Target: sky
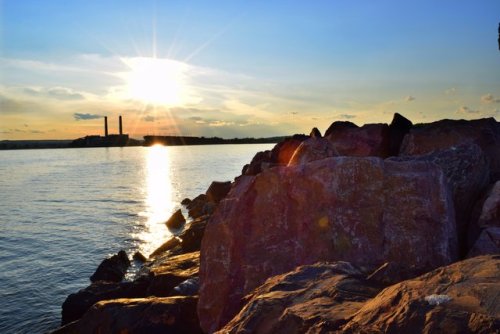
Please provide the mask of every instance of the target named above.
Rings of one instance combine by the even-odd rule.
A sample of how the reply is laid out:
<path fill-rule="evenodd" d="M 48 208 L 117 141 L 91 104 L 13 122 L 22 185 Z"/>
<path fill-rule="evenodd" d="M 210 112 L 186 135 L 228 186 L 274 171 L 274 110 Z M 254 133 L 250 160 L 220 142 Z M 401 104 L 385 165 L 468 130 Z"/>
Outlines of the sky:
<path fill-rule="evenodd" d="M 111 133 L 118 133 L 118 114 L 123 116 L 124 132 L 139 140 L 145 135 L 181 135 L 233 137 L 266 137 L 309 132 L 314 126 L 323 132 L 334 121 L 350 121 L 360 125 L 367 123 L 389 123 L 396 111 L 417 123 L 446 119 L 500 118 L 500 53 L 497 42 L 500 19 L 500 0 L 351 1 L 347 0 L 311 1 L 160 1 L 0 0 L 0 140 L 35 139 L 71 139 L 93 134 L 103 135 L 103 117 L 107 116 Z"/>

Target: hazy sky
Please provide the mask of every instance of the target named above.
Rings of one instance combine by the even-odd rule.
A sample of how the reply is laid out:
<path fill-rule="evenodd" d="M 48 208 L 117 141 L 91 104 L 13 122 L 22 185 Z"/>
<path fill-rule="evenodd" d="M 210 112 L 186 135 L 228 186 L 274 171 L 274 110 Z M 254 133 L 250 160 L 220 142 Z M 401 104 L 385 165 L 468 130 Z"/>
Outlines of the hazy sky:
<path fill-rule="evenodd" d="M 123 115 L 125 132 L 136 138 L 149 134 L 174 134 L 231 137 L 285 135 L 295 133 L 308 133 L 315 125 L 323 132 L 334 120 L 348 120 L 360 125 L 370 122 L 390 122 L 393 112 L 399 112 L 415 122 L 426 122 L 444 118 L 467 119 L 493 116 L 500 120 L 500 54 L 497 43 L 500 8 L 500 0 L 350 1 L 159 1 L 0 0 L 0 139 L 70 139 L 90 134 L 103 134 L 102 117 L 108 116 L 111 133 L 116 132 L 118 115 Z"/>

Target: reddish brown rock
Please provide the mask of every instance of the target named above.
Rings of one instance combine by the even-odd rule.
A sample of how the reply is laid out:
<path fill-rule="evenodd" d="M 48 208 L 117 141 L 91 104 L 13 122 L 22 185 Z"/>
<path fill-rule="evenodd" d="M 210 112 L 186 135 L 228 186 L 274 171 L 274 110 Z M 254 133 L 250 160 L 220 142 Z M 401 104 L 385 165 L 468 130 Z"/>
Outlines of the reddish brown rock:
<path fill-rule="evenodd" d="M 347 130 L 345 129 L 353 128 L 357 128 L 359 127 L 355 124 L 351 122 L 347 121 L 334 121 L 329 127 L 326 131 L 324 135 L 326 137 L 335 132 L 342 132 Z"/>
<path fill-rule="evenodd" d="M 178 237 L 172 237 L 164 243 L 149 255 L 150 258 L 153 258 L 170 250 L 171 250 L 180 245 L 181 241 Z"/>
<path fill-rule="evenodd" d="M 231 182 L 229 181 L 225 182 L 213 181 L 210 185 L 206 192 L 207 200 L 214 203 L 219 203 L 227 194 L 230 191 L 231 187 Z"/>
<path fill-rule="evenodd" d="M 196 197 L 188 204 L 187 203 L 186 207 L 188 210 L 188 214 L 190 217 L 195 219 L 202 216 L 206 214 L 205 205 L 207 204 L 208 200 L 207 195 L 203 194 L 201 194 Z"/>
<path fill-rule="evenodd" d="M 485 333 L 498 333 L 500 329 L 500 305 L 498 298 L 500 287 L 500 256 L 481 256 L 456 263 L 446 267 L 440 268 L 414 279 L 401 282 L 385 289 L 374 298 L 366 303 L 346 325 L 338 333 Z"/>
<path fill-rule="evenodd" d="M 272 277 L 246 297 L 246 304 L 239 314 L 228 323 L 219 333 L 240 333 L 279 334 L 304 333 L 315 326 L 327 323 L 329 331 L 338 329 L 354 316 L 357 311 L 369 300 L 379 293 L 381 288 L 373 285 L 363 279 L 363 272 L 346 262 L 337 262 L 335 263 L 319 263 L 314 265 L 302 266 L 289 273 Z"/>
<path fill-rule="evenodd" d="M 437 150 L 427 154 L 415 156 L 399 157 L 393 157 L 389 159 L 393 161 L 413 160 L 434 162 L 442 168 L 446 177 L 447 181 L 451 188 L 455 211 L 459 241 L 462 257 L 467 253 L 467 231 L 474 205 L 481 194 L 487 186 L 489 181 L 489 168 L 486 156 L 478 145 L 468 143 L 441 150 Z"/>
<path fill-rule="evenodd" d="M 174 212 L 170 218 L 165 222 L 166 226 L 170 229 L 178 229 L 182 227 L 186 220 L 185 219 L 180 208 L 178 210 Z"/>
<path fill-rule="evenodd" d="M 309 136 L 312 138 L 322 138 L 321 132 L 320 132 L 318 128 L 314 127 L 311 131 Z"/>
<path fill-rule="evenodd" d="M 335 157 L 316 161 L 303 165 L 269 169 L 254 177 L 240 177 L 226 198 L 220 204 L 206 228 L 201 250 L 199 315 L 202 327 L 207 333 L 216 330 L 228 322 L 242 307 L 241 298 L 272 276 L 289 271 L 300 265 L 311 264 L 320 261 L 346 261 L 372 268 L 389 261 L 402 266 L 407 272 L 417 273 L 448 264 L 457 259 L 456 230 L 451 196 L 442 171 L 437 165 L 427 162 L 386 162 L 378 158 Z"/>
<path fill-rule="evenodd" d="M 126 333 L 130 334 L 153 333 L 191 334 L 202 333 L 198 323 L 196 309 L 197 297 L 168 297 L 162 298 L 118 299 L 98 302 L 78 321 L 69 324 L 53 332 L 55 334 L 78 333 L 78 334 L 93 333 Z"/>
<path fill-rule="evenodd" d="M 469 252 L 468 257 L 474 257 L 479 255 L 492 254 L 500 254 L 500 227 L 488 227 L 483 230 L 477 239 L 472 247 Z"/>
<path fill-rule="evenodd" d="M 290 160 L 288 164 L 289 166 L 298 165 L 304 164 L 309 162 L 339 155 L 333 146 L 331 142 L 326 139 L 322 138 L 313 137 L 302 142 L 296 150 Z"/>
<path fill-rule="evenodd" d="M 436 150 L 448 148 L 462 144 L 471 143 L 477 144 L 485 153 L 489 160 L 490 166 L 490 176 L 492 181 L 500 180 L 500 125 L 492 118 L 486 118 L 484 119 L 472 120 L 468 121 L 462 120 L 443 120 L 419 126 L 414 126 L 405 137 L 400 149 L 400 155 L 419 155 L 428 153 Z"/>
<path fill-rule="evenodd" d="M 389 126 L 386 124 L 367 124 L 361 127 L 353 127 L 349 126 L 339 127 L 340 126 L 335 127 L 325 136 L 333 145 L 339 154 L 343 156 L 358 156 L 362 157 L 369 156 L 375 156 L 384 158 L 389 156 Z"/>

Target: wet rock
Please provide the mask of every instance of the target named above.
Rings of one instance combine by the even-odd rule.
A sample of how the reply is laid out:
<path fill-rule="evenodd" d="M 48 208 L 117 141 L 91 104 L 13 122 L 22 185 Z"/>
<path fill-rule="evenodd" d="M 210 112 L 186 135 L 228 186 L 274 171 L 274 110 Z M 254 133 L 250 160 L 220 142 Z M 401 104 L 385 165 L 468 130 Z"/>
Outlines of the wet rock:
<path fill-rule="evenodd" d="M 468 121 L 462 120 L 443 120 L 419 126 L 414 126 L 405 137 L 400 149 L 400 155 L 419 155 L 428 153 L 436 150 L 449 148 L 455 146 L 468 143 L 473 143 L 479 146 L 484 152 L 488 158 L 490 165 L 490 177 L 492 181 L 500 180 L 500 125 L 492 118 L 486 118 L 484 119 L 472 120 Z"/>
<path fill-rule="evenodd" d="M 498 300 L 498 291 L 500 291 L 500 256 L 480 256 L 460 262 L 438 269 L 414 279 L 408 280 L 386 288 L 374 298 L 366 303 L 346 325 L 338 332 L 347 333 L 494 333 L 500 331 L 500 312 Z"/>
<path fill-rule="evenodd" d="M 148 284 L 148 282 L 144 280 L 138 280 L 134 282 L 122 282 L 118 283 L 110 282 L 97 282 L 67 297 L 62 306 L 62 325 L 69 323 L 82 317 L 85 312 L 93 305 L 99 301 L 120 298 L 132 298 L 145 297 Z"/>
<path fill-rule="evenodd" d="M 77 333 L 138 333 L 170 333 L 174 334 L 182 333 L 191 334 L 202 333 L 198 323 L 196 309 L 197 297 L 185 297 L 150 298 L 132 299 L 118 299 L 99 302 L 92 307 L 80 320 L 67 325 L 54 332 L 54 334 Z"/>
<path fill-rule="evenodd" d="M 472 248 L 471 248 L 467 257 L 474 257 L 479 255 L 494 254 L 500 254 L 500 227 L 488 227 L 482 231 Z"/>
<path fill-rule="evenodd" d="M 478 198 L 487 186 L 489 181 L 489 166 L 485 155 L 479 146 L 474 144 L 469 143 L 441 150 L 437 150 L 427 154 L 415 156 L 399 157 L 392 157 L 388 160 L 395 161 L 411 160 L 424 161 L 429 161 L 435 163 L 441 167 L 451 188 L 453 201 L 454 203 L 458 237 L 462 255 L 467 254 L 467 231 L 474 205 Z"/>
<path fill-rule="evenodd" d="M 219 333 L 274 333 L 278 334 L 305 333 L 313 327 L 322 324 L 323 330 L 328 323 L 328 331 L 334 331 L 351 319 L 366 301 L 376 296 L 381 289 L 364 280 L 362 272 L 347 262 L 338 262 L 336 263 L 319 263 L 314 265 L 302 266 L 289 273 L 272 277 L 246 297 L 246 306 Z"/>
<path fill-rule="evenodd" d="M 102 261 L 98 267 L 95 272 L 90 278 L 90 282 L 103 281 L 118 282 L 122 280 L 127 270 L 130 265 L 130 260 L 129 260 L 125 251 L 121 250 L 115 255 Z"/>
<path fill-rule="evenodd" d="M 138 251 L 134 253 L 133 258 L 135 260 L 142 263 L 147 261 L 147 258 L 140 252 Z"/>
<path fill-rule="evenodd" d="M 288 165 L 291 166 L 304 164 L 309 162 L 339 155 L 329 140 L 319 137 L 314 137 L 306 140 L 301 143 L 294 153 Z"/>
<path fill-rule="evenodd" d="M 311 131 L 309 136 L 313 138 L 322 138 L 321 132 L 317 129 L 319 128 L 314 127 Z"/>
<path fill-rule="evenodd" d="M 199 261 L 200 255 L 199 251 L 170 257 L 171 256 L 165 256 L 152 263 L 149 267 L 149 284 L 147 290 L 147 295 L 151 296 L 168 296 L 172 294 L 172 290 L 181 283 L 187 280 L 198 276 L 200 262 Z"/>
<path fill-rule="evenodd" d="M 367 124 L 361 127 L 352 127 L 349 123 L 351 122 L 342 122 L 350 125 L 335 126 L 326 137 L 333 145 L 339 154 L 343 156 L 358 156 L 362 157 L 369 156 L 375 156 L 384 158 L 389 156 L 389 126 L 386 124 Z"/>
<path fill-rule="evenodd" d="M 181 241 L 180 239 L 176 237 L 172 237 L 154 251 L 153 252 L 149 257 L 152 258 L 171 250 L 180 245 Z"/>
<path fill-rule="evenodd" d="M 395 113 L 392 121 L 389 127 L 389 155 L 394 156 L 398 155 L 401 145 L 405 135 L 409 132 L 413 125 L 411 121 L 407 119 L 403 116 L 398 113 Z"/>
<path fill-rule="evenodd" d="M 200 288 L 199 314 L 202 327 L 208 332 L 220 329 L 242 308 L 241 298 L 263 283 L 269 277 L 287 272 L 298 266 L 323 261 L 349 261 L 356 265 L 373 269 L 386 262 L 393 262 L 410 274 L 418 274 L 458 260 L 454 211 L 450 192 L 441 169 L 433 163 L 416 161 L 400 162 L 384 161 L 378 158 L 333 157 L 301 165 L 269 169 L 254 177 L 248 176 L 238 178 L 229 194 L 219 205 L 206 228 L 201 247 Z"/>
<path fill-rule="evenodd" d="M 165 222 L 166 226 L 170 229 L 178 229 L 182 227 L 186 220 L 185 219 L 180 208 L 178 210 L 174 212 L 170 218 Z"/>
<path fill-rule="evenodd" d="M 210 185 L 206 192 L 207 199 L 209 202 L 218 203 L 225 197 L 230 190 L 231 188 L 231 183 L 230 181 L 224 182 L 213 181 Z"/>

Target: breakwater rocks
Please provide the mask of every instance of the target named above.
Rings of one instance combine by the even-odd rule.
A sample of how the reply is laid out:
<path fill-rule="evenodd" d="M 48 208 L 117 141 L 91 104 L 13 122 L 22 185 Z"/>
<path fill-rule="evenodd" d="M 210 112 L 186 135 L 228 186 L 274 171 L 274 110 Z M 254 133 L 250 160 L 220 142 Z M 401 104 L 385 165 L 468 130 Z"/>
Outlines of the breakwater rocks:
<path fill-rule="evenodd" d="M 492 333 L 500 331 L 500 131 L 500 124 L 491 118 L 469 121 L 444 120 L 428 124 L 415 125 L 397 113 L 391 124 L 368 124 L 361 127 L 349 122 L 333 122 L 323 137 L 316 127 L 309 136 L 295 135 L 279 143 L 271 150 L 258 153 L 233 182 L 214 182 L 205 193 L 182 202 L 190 217 L 183 228 L 148 257 L 135 281 L 129 282 L 99 280 L 68 298 L 63 306 L 63 325 L 58 333 L 102 332 L 229 333 Z M 181 220 L 178 211 L 172 220 Z"/>

